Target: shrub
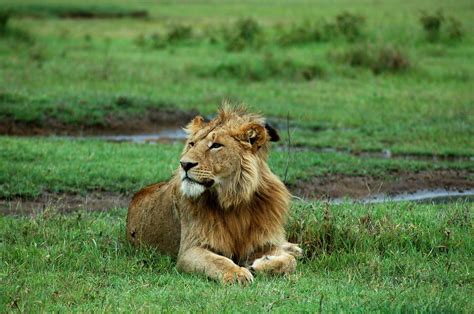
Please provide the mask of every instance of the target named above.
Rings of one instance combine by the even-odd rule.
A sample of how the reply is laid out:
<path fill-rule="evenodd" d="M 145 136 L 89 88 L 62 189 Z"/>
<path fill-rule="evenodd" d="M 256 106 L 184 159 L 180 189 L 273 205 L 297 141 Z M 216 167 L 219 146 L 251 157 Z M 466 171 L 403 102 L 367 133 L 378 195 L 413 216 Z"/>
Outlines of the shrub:
<path fill-rule="evenodd" d="M 362 28 L 365 22 L 365 18 L 362 16 L 353 14 L 345 12 L 336 16 L 336 26 L 339 33 L 349 40 L 352 41 L 360 37 L 362 33 Z"/>
<path fill-rule="evenodd" d="M 314 63 L 308 64 L 299 64 L 289 59 L 282 59 L 276 58 L 271 54 L 267 54 L 260 58 L 245 62 L 232 62 L 222 63 L 213 68 L 207 69 L 195 69 L 198 73 L 200 75 L 207 77 L 232 78 L 247 81 L 261 81 L 271 79 L 302 80 L 308 81 L 324 76 L 324 70 L 318 65 Z"/>
<path fill-rule="evenodd" d="M 442 24 L 444 20 L 444 16 L 442 12 L 440 10 L 433 14 L 432 14 L 424 12 L 420 18 L 420 22 L 422 26 L 425 31 L 427 40 L 430 41 L 435 41 L 439 38 Z"/>
<path fill-rule="evenodd" d="M 409 68 L 410 64 L 407 56 L 398 49 L 391 46 L 383 46 L 377 51 L 377 55 L 374 62 L 372 63 L 371 68 L 374 73 L 377 74 L 384 72 L 397 72 L 405 70 Z"/>
<path fill-rule="evenodd" d="M 463 24 L 457 19 L 455 17 L 451 16 L 446 17 L 440 9 L 435 13 L 428 13 L 424 12 L 420 18 L 420 22 L 425 32 L 426 39 L 431 42 L 434 42 L 444 38 L 457 40 L 462 38 L 464 34 Z"/>
<path fill-rule="evenodd" d="M 375 46 L 367 44 L 353 46 L 345 52 L 336 56 L 336 58 L 354 67 L 364 67 L 370 69 L 375 74 L 379 74 L 385 72 L 399 72 L 407 69 L 411 66 L 408 57 L 401 50 L 390 45 Z"/>
<path fill-rule="evenodd" d="M 0 11 L 0 35 L 5 34 L 7 30 L 7 25 L 10 18 L 10 16 L 9 12 L 5 11 Z"/>
<path fill-rule="evenodd" d="M 191 38 L 192 36 L 192 29 L 190 26 L 186 25 L 178 24 L 176 24 L 169 27 L 166 37 L 168 42 L 172 43 L 174 42 L 186 40 Z"/>
<path fill-rule="evenodd" d="M 11 39 L 21 41 L 28 44 L 32 44 L 34 42 L 33 38 L 30 33 L 24 30 L 15 27 L 11 27 L 11 25 L 9 25 L 9 21 L 12 15 L 9 11 L 5 10 L 0 12 L 0 37 L 10 38 Z"/>
<path fill-rule="evenodd" d="M 257 46 L 261 43 L 261 39 L 263 35 L 260 25 L 252 18 L 245 18 L 237 20 L 233 27 L 229 30 L 224 30 L 224 39 L 226 42 L 226 49 L 229 51 L 240 51 L 244 49 L 249 46 Z"/>
<path fill-rule="evenodd" d="M 277 31 L 279 32 L 279 36 L 277 38 L 278 43 L 284 46 L 296 44 L 301 44 L 320 41 L 323 37 L 322 33 L 321 28 L 315 25 L 310 23 L 309 21 L 306 21 L 301 24 L 293 24 L 290 28 L 286 30 L 280 27 Z"/>
<path fill-rule="evenodd" d="M 454 17 L 449 17 L 447 20 L 446 29 L 448 38 L 451 39 L 461 39 L 464 35 L 464 30 L 461 22 Z"/>
<path fill-rule="evenodd" d="M 299 24 L 293 24 L 287 29 L 281 27 L 277 27 L 277 42 L 281 45 L 285 46 L 290 45 L 324 41 L 330 40 L 338 36 L 342 36 L 348 40 L 353 41 L 362 36 L 362 29 L 366 19 L 362 16 L 345 12 L 336 16 L 333 21 L 319 22 L 313 23 L 309 21 L 305 21 Z"/>

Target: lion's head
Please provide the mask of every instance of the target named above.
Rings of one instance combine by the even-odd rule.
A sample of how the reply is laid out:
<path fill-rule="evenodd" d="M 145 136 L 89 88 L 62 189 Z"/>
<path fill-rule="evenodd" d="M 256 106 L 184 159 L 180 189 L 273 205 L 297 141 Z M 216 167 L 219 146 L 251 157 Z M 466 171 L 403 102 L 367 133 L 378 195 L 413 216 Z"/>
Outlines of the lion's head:
<path fill-rule="evenodd" d="M 237 108 L 223 107 L 215 118 L 207 123 L 200 115 L 196 117 L 185 127 L 188 137 L 180 159 L 181 166 L 179 172 L 181 182 L 180 189 L 183 195 L 191 199 L 197 199 L 205 193 L 214 194 L 224 208 L 238 205 L 238 202 L 249 201 L 258 188 L 259 184 L 263 178 L 262 172 L 270 172 L 266 163 L 270 141 L 278 141 L 279 137 L 276 131 L 266 123 L 261 116 L 247 113 L 243 108 Z"/>

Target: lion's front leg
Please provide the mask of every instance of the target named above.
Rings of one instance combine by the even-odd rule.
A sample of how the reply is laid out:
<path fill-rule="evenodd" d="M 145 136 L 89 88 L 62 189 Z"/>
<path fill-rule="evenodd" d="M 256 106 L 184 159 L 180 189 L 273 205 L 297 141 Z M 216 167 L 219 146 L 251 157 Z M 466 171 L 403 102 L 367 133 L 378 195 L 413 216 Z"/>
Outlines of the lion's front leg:
<path fill-rule="evenodd" d="M 257 273 L 288 274 L 294 272 L 296 268 L 296 258 L 302 255 L 302 251 L 297 245 L 290 243 L 286 243 L 280 247 L 274 248 L 266 253 L 261 257 L 255 260 L 249 268 Z"/>
<path fill-rule="evenodd" d="M 231 283 L 247 284 L 253 281 L 253 276 L 247 268 L 238 266 L 230 259 L 212 252 L 206 249 L 198 247 L 188 249 L 178 256 L 177 267 L 181 270 L 187 272 L 196 272 L 205 274 L 209 278 L 220 281 L 224 284 Z"/>

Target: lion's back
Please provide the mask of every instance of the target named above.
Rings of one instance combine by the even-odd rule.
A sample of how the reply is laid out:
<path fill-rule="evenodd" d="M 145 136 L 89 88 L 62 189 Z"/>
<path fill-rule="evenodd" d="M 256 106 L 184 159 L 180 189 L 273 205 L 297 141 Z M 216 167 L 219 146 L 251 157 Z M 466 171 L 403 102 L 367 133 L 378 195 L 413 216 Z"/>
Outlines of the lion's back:
<path fill-rule="evenodd" d="M 169 254 L 175 256 L 179 250 L 180 228 L 179 220 L 173 208 L 173 199 L 172 186 L 166 182 L 162 182 L 145 187 L 138 191 L 133 197 L 127 215 L 127 226 L 126 231 L 127 239 L 133 244 L 151 246 L 156 248 L 163 253 Z"/>

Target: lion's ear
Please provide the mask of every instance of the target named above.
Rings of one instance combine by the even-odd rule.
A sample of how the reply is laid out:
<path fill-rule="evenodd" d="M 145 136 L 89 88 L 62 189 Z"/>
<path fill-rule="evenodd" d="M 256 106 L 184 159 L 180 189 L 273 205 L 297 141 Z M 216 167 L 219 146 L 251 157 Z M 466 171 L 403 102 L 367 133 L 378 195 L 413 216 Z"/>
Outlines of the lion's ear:
<path fill-rule="evenodd" d="M 244 125 L 241 129 L 241 140 L 250 144 L 252 147 L 257 148 L 261 146 L 266 142 L 268 141 L 268 136 L 265 127 L 257 123 L 249 123 L 251 124 Z"/>
<path fill-rule="evenodd" d="M 280 137 L 277 130 L 267 123 L 265 123 L 265 127 L 268 133 L 271 142 L 278 142 L 280 139 Z"/>
<path fill-rule="evenodd" d="M 183 129 L 189 134 L 192 134 L 205 127 L 206 123 L 203 117 L 198 115 Z"/>

